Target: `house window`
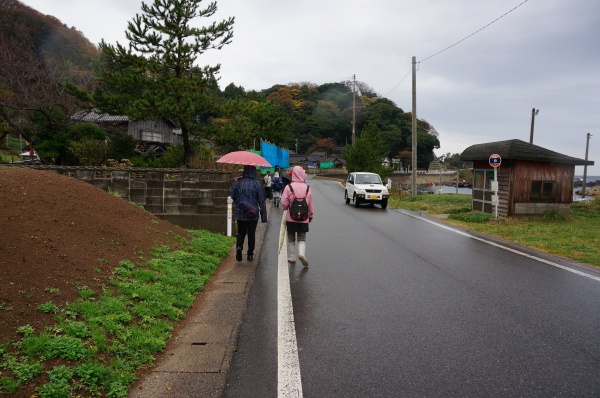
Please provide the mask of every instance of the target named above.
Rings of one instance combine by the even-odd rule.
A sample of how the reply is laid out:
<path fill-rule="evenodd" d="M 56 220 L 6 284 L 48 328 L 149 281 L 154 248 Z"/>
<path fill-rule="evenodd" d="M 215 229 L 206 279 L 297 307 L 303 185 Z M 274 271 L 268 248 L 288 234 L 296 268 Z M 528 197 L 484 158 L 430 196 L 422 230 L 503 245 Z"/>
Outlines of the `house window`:
<path fill-rule="evenodd" d="M 535 180 L 531 182 L 530 201 L 553 201 L 554 199 L 555 181 L 535 181 Z"/>
<path fill-rule="evenodd" d="M 158 132 L 144 131 L 142 131 L 142 141 L 153 142 L 162 142 L 162 133 Z"/>

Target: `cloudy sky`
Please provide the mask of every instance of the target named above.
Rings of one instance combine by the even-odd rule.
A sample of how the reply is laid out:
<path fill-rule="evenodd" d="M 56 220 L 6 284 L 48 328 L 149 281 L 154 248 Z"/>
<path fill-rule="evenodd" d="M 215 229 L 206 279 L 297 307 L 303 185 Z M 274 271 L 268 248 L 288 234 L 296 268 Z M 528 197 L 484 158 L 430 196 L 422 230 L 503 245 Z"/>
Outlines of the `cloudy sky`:
<path fill-rule="evenodd" d="M 412 56 L 416 57 L 417 116 L 428 121 L 438 130 L 441 147 L 436 153 L 460 153 L 469 145 L 517 138 L 529 142 L 533 107 L 540 110 L 535 119 L 534 144 L 571 156 L 585 158 L 586 133 L 592 134 L 589 146 L 589 158 L 597 164 L 588 168 L 588 176 L 600 176 L 600 0 L 348 0 L 341 2 L 329 0 L 218 0 L 217 20 L 235 17 L 234 42 L 221 50 L 205 54 L 199 61 L 200 66 L 221 63 L 221 89 L 231 82 L 248 90 L 262 90 L 275 85 L 295 82 L 330 83 L 356 78 L 372 87 L 379 95 L 389 98 L 405 111 L 411 111 L 412 80 L 411 69 Z M 92 42 L 126 43 L 124 33 L 128 21 L 141 11 L 141 0 L 20 0 L 25 4 L 43 13 L 55 16 L 68 26 L 77 28 Z M 583 174 L 583 166 L 577 166 L 576 174 Z M 198 24 L 207 25 L 206 18 Z"/>

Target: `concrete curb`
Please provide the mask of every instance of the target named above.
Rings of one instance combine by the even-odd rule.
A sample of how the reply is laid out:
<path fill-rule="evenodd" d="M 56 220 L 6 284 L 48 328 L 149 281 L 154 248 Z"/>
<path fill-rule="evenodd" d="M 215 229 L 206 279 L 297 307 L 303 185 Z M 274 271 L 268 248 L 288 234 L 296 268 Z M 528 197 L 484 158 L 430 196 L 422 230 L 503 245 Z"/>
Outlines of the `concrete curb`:
<path fill-rule="evenodd" d="M 255 256 L 253 261 L 242 260 L 240 263 L 235 260 L 235 245 L 206 285 L 184 320 L 177 324 L 172 337 L 163 353 L 156 356 L 156 367 L 147 370 L 129 390 L 128 398 L 188 397 L 201 398 L 212 398 L 221 397 L 224 391 L 233 355 L 237 347 L 237 340 L 249 294 L 260 259 L 263 240 L 268 224 L 259 223 L 256 232 Z M 270 222 L 272 202 L 267 201 L 267 213 Z"/>

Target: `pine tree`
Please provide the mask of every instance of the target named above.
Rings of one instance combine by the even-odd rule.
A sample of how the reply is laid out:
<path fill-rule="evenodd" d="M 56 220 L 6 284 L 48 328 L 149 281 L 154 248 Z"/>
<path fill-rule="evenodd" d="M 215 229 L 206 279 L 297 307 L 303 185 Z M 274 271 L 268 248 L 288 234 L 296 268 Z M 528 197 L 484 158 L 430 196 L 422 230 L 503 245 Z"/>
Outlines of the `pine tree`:
<path fill-rule="evenodd" d="M 119 44 L 111 45 L 103 40 L 100 44 L 101 60 L 97 69 L 97 77 L 101 84 L 93 93 L 94 106 L 103 112 L 126 115 L 134 119 L 158 117 L 175 120 L 181 128 L 186 165 L 190 161 L 192 153 L 190 142 L 190 130 L 193 117 L 207 108 L 207 92 L 216 86 L 216 77 L 221 65 L 200 67 L 195 64 L 198 57 L 210 49 L 220 49 L 232 41 L 234 18 L 212 23 L 204 27 L 196 27 L 192 24 L 196 18 L 211 18 L 218 9 L 215 1 L 202 10 L 199 5 L 204 0 L 154 0 L 152 6 L 142 2 L 142 13 L 135 16 L 128 24 L 126 34 L 129 44 L 127 48 Z"/>
<path fill-rule="evenodd" d="M 346 166 L 349 172 L 354 172 L 358 171 L 365 172 L 374 172 L 384 176 L 389 174 L 390 170 L 387 170 L 382 167 L 382 161 L 388 150 L 387 146 L 381 137 L 380 131 L 375 124 L 371 123 L 365 126 L 360 135 L 356 140 L 355 144 L 346 146 L 342 153 L 343 158 L 346 160 Z"/>

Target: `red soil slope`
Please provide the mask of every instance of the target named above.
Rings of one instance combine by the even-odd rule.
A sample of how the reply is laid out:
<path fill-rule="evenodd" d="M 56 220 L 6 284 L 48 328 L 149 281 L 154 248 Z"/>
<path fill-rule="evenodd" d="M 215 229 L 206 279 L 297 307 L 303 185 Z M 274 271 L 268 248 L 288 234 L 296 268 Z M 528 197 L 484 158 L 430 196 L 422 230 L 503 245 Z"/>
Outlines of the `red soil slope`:
<path fill-rule="evenodd" d="M 163 245 L 177 246 L 175 235 L 190 238 L 187 232 L 87 183 L 50 172 L 21 168 L 0 168 L 0 342 L 20 339 L 16 330 L 19 326 L 30 325 L 39 333 L 52 318 L 36 310 L 38 305 L 50 301 L 58 305 L 76 300 L 79 296 L 77 291 L 85 285 L 98 293 L 119 261 L 127 259 L 134 261 L 142 256 L 149 257 L 152 247 Z"/>

